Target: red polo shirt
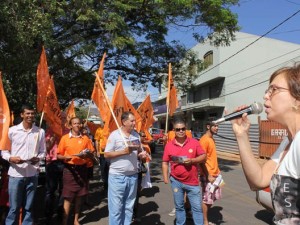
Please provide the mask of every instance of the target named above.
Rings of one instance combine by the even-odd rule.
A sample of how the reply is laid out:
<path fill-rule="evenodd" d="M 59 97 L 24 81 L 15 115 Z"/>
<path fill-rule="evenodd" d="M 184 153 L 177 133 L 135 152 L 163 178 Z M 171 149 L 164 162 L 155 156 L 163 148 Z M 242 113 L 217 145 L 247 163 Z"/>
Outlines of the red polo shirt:
<path fill-rule="evenodd" d="M 177 144 L 175 139 L 167 143 L 164 150 L 163 159 L 164 162 L 170 162 L 171 166 L 171 170 L 170 175 L 176 179 L 177 180 L 185 184 L 194 186 L 199 185 L 198 172 L 198 166 L 197 164 L 187 165 L 179 163 L 176 163 L 172 161 L 172 156 L 185 156 L 188 158 L 195 158 L 205 153 L 204 151 L 197 140 L 192 138 L 187 137 L 182 147 L 181 146 Z"/>

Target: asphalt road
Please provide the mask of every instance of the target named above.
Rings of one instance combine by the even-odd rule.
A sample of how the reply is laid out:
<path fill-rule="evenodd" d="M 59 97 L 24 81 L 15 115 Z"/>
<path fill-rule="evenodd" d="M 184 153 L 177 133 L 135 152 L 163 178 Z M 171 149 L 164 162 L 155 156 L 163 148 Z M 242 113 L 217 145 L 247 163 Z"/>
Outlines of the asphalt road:
<path fill-rule="evenodd" d="M 219 225 L 223 224 L 230 225 L 247 225 L 253 224 L 258 225 L 271 224 L 272 214 L 257 203 L 255 199 L 255 193 L 250 190 L 245 179 L 241 166 L 238 160 L 234 157 L 222 154 L 219 158 L 220 168 L 225 181 L 225 186 L 223 186 L 223 198 L 214 204 L 209 214 L 210 221 Z M 161 173 L 161 167 L 162 147 L 159 147 L 153 157 L 151 164 L 151 177 L 153 188 L 142 190 L 142 196 L 140 199 L 140 217 L 143 225 L 173 225 L 175 217 L 172 217 L 167 214 L 173 209 L 173 202 L 170 184 L 163 184 Z M 108 225 L 108 214 L 107 199 L 104 192 L 100 190 L 100 183 L 97 168 L 95 171 L 95 179 L 91 181 L 89 199 L 91 206 L 83 206 L 82 214 L 80 220 L 81 224 L 96 225 Z M 187 220 L 186 225 L 193 225 L 192 220 Z M 139 224 L 135 222 L 134 225 Z"/>

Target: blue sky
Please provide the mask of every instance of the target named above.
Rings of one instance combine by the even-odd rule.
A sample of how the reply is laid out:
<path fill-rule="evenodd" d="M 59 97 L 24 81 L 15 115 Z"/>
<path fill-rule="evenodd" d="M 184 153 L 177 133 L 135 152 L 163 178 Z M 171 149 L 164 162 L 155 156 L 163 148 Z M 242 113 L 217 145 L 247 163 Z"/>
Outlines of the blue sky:
<path fill-rule="evenodd" d="M 238 15 L 238 23 L 241 28 L 240 31 L 261 36 L 269 31 L 300 10 L 300 0 L 241 0 L 238 6 L 232 7 L 232 11 Z M 294 16 L 266 36 L 267 37 L 300 44 L 300 12 Z M 194 31 L 183 29 L 171 29 L 169 33 L 169 39 L 178 39 L 183 42 L 186 46 L 190 48 L 197 44 L 191 35 Z M 127 95 L 131 102 L 142 101 L 145 97 L 147 93 L 138 93 L 131 90 L 130 84 L 123 82 L 124 88 Z M 158 89 L 151 87 L 148 88 L 148 93 L 150 93 L 151 99 L 153 101 L 157 100 L 158 96 Z M 112 96 L 113 92 L 113 87 L 107 90 L 109 96 Z"/>

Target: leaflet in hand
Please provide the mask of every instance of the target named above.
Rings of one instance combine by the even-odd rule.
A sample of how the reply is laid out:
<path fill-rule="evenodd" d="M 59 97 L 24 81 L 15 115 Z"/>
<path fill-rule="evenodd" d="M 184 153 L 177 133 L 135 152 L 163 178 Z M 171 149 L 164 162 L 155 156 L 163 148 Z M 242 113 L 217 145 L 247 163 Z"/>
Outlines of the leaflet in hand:
<path fill-rule="evenodd" d="M 140 143 L 138 139 L 134 140 L 127 141 L 127 146 L 131 148 L 138 149 L 140 147 Z"/>
<path fill-rule="evenodd" d="M 187 159 L 187 156 L 171 156 L 172 161 L 178 163 L 184 163 L 184 160 Z"/>

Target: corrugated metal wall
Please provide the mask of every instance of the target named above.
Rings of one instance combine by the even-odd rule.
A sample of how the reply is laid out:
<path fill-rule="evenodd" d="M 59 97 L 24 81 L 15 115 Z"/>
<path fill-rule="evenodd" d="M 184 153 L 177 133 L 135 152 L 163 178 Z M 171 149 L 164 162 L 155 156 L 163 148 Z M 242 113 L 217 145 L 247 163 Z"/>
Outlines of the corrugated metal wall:
<path fill-rule="evenodd" d="M 218 135 L 215 135 L 214 138 L 216 142 L 216 145 L 217 151 L 222 151 L 226 152 L 239 154 L 237 142 L 234 134 L 232 129 L 232 125 L 230 122 L 226 123 L 219 124 L 219 128 Z M 259 138 L 259 125 L 257 124 L 253 124 L 250 126 L 249 135 L 250 139 L 253 153 L 257 156 L 259 155 L 259 142 L 258 144 Z"/>

